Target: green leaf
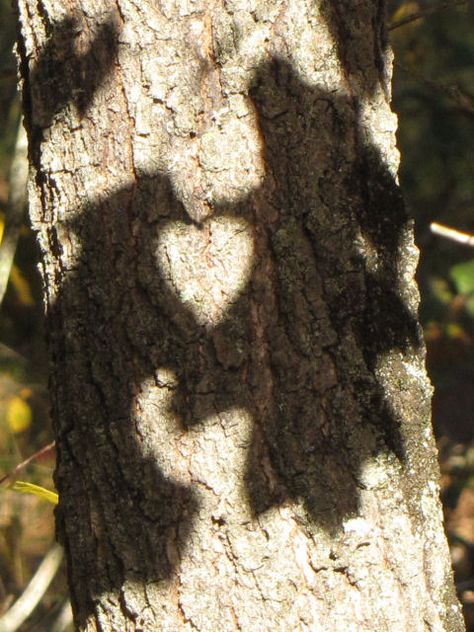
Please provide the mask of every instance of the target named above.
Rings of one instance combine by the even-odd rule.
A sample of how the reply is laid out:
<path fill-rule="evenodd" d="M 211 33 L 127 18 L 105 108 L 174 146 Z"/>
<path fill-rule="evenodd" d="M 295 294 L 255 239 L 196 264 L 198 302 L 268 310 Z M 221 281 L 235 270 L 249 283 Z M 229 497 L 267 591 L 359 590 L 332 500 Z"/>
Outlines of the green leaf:
<path fill-rule="evenodd" d="M 452 279 L 459 294 L 468 295 L 474 292 L 474 259 L 456 265 L 451 268 L 449 273 L 451 278 Z"/>
<path fill-rule="evenodd" d="M 429 280 L 430 289 L 435 299 L 439 301 L 442 305 L 447 305 L 454 299 L 453 293 L 449 286 L 448 282 L 444 279 L 440 277 L 434 277 Z"/>
<path fill-rule="evenodd" d="M 467 298 L 467 299 L 465 303 L 465 309 L 469 316 L 474 317 L 474 295 Z"/>

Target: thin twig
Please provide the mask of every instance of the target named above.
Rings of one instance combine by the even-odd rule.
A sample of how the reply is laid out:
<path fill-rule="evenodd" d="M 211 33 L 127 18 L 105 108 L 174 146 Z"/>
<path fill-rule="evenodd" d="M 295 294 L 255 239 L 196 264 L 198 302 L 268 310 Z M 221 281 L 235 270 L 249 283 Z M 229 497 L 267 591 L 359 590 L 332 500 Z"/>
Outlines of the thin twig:
<path fill-rule="evenodd" d="M 422 83 L 439 93 L 444 95 L 460 109 L 464 112 L 470 115 L 474 115 L 474 99 L 462 92 L 458 86 L 446 84 L 442 82 L 433 80 L 422 75 L 416 71 L 403 65 L 398 62 L 395 62 L 395 66 L 401 70 L 409 74 Z"/>
<path fill-rule="evenodd" d="M 7 480 L 15 478 L 19 472 L 23 469 L 34 460 L 46 454 L 54 449 L 55 445 L 55 440 L 40 449 L 19 464 L 12 470 L 0 479 L 0 485 Z"/>
<path fill-rule="evenodd" d="M 39 567 L 22 594 L 15 603 L 0 619 L 0 632 L 15 632 L 34 610 L 46 592 L 50 584 L 57 572 L 63 558 L 63 548 L 58 544 L 54 544 L 41 563 Z"/>
<path fill-rule="evenodd" d="M 393 22 L 388 25 L 388 30 L 393 30 L 415 21 L 422 19 L 425 17 L 446 9 L 453 7 L 467 4 L 467 0 L 451 0 L 451 1 L 442 3 L 433 7 L 423 9 L 419 11 L 411 13 L 405 17 Z"/>
<path fill-rule="evenodd" d="M 460 231 L 457 230 L 436 222 L 430 223 L 430 228 L 431 232 L 435 234 L 470 247 L 474 247 L 474 235 L 472 234 Z"/>
<path fill-rule="evenodd" d="M 73 622 L 73 615 L 71 605 L 69 600 L 66 600 L 63 605 L 58 616 L 57 617 L 50 632 L 64 632 L 67 628 L 71 626 Z"/>
<path fill-rule="evenodd" d="M 19 236 L 21 224 L 26 203 L 28 170 L 27 149 L 27 138 L 21 119 L 19 122 L 15 152 L 10 171 L 10 184 L 9 196 L 6 213 L 3 238 L 0 247 L 0 305 L 1 305 L 7 286 Z"/>

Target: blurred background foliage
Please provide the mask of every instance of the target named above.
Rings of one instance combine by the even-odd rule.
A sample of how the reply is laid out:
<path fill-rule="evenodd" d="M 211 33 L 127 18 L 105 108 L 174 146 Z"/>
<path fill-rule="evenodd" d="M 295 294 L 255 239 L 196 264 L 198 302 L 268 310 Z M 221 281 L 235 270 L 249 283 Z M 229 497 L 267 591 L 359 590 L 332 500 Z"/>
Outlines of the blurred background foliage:
<path fill-rule="evenodd" d="M 39 255 L 25 214 L 12 264 L 7 289 L 0 308 L 0 480 L 27 458 L 52 441 L 47 390 L 47 359 L 44 338 L 41 286 L 36 267 Z M 24 590 L 39 565 L 54 544 L 54 520 L 52 506 L 37 496 L 15 492 L 9 488 L 17 477 L 53 490 L 52 475 L 54 456 L 50 448 L 15 475 L 3 481 L 0 490 L 0 615 L 7 611 Z M 15 62 L 12 50 L 16 35 L 14 15 L 9 0 L 0 0 L 0 239 L 4 236 L 10 186 L 9 175 L 17 137 L 20 112 Z M 65 630 L 67 626 L 56 625 L 66 596 L 64 568 L 60 570 L 32 615 L 19 629 L 40 631 Z"/>
<path fill-rule="evenodd" d="M 402 155 L 400 181 L 410 214 L 415 218 L 417 241 L 421 251 L 418 279 L 422 295 L 421 314 L 428 350 L 428 368 L 435 387 L 433 416 L 440 454 L 443 502 L 458 591 L 463 604 L 468 630 L 474 631 L 474 249 L 432 234 L 429 224 L 435 221 L 474 234 L 474 5 L 473 1 L 388 1 L 390 34 L 396 60 L 392 104 L 399 117 L 398 143 Z M 36 268 L 38 255 L 33 236 L 25 216 L 0 313 L 0 479 L 52 441 L 47 392 L 47 367 L 40 281 Z M 42 455 L 3 481 L 0 491 L 0 615 L 7 610 L 23 590 L 55 539 L 52 506 L 36 496 L 20 494 L 10 490 L 16 477 L 52 490 L 53 451 L 47 448 Z M 9 0 L 0 0 L 0 237 L 4 230 L 9 191 L 9 177 L 20 113 L 14 58 L 15 23 Z M 58 615 L 66 597 L 63 570 L 56 578 L 31 616 L 18 630 L 66 630 L 58 624 Z"/>
<path fill-rule="evenodd" d="M 433 234 L 429 223 L 436 222 L 474 234 L 474 2 L 419 1 L 389 1 L 391 27 L 416 14 L 424 16 L 389 31 L 395 54 L 393 106 L 399 117 L 398 144 L 401 154 L 400 182 L 409 212 L 415 218 L 416 238 L 420 251 L 420 261 L 417 275 L 422 298 L 420 314 L 425 333 L 428 370 L 434 385 L 433 420 L 438 443 L 442 476 L 442 498 L 457 587 L 463 606 L 468 631 L 474 631 L 474 249 Z"/>

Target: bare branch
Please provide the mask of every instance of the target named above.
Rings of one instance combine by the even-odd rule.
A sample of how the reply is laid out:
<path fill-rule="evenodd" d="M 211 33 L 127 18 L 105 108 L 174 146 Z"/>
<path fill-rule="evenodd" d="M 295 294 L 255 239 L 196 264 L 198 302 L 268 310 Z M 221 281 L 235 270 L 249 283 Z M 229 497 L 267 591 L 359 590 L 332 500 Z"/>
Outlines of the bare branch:
<path fill-rule="evenodd" d="M 470 247 L 474 247 L 474 235 L 469 233 L 463 232 L 435 222 L 430 225 L 431 232 L 435 234 Z"/>
<path fill-rule="evenodd" d="M 460 90 L 462 89 L 455 85 L 449 85 L 439 81 L 435 81 L 399 63 L 395 62 L 395 66 L 401 70 L 409 74 L 422 83 L 439 93 L 444 95 L 464 113 L 469 114 L 470 116 L 474 115 L 474 99 Z"/>
<path fill-rule="evenodd" d="M 0 484 L 9 479 L 15 478 L 18 473 L 34 460 L 48 453 L 54 449 L 55 445 L 55 440 L 40 449 L 19 464 L 12 470 L 0 479 Z"/>
<path fill-rule="evenodd" d="M 451 1 L 442 3 L 433 7 L 428 8 L 412 13 L 401 19 L 393 22 L 388 25 L 388 30 L 393 30 L 401 27 L 405 25 L 446 9 L 467 4 L 467 0 L 451 0 Z"/>

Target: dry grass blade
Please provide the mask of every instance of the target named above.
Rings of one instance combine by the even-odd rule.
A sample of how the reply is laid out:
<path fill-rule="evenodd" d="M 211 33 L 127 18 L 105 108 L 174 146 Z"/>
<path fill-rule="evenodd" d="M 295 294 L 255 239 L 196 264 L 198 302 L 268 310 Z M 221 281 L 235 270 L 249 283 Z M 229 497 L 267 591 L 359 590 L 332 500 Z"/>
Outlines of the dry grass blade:
<path fill-rule="evenodd" d="M 54 544 L 45 557 L 28 585 L 22 594 L 15 603 L 0 619 L 0 632 L 15 632 L 34 610 L 44 595 L 50 584 L 57 572 L 63 558 L 63 548 L 58 544 Z"/>

